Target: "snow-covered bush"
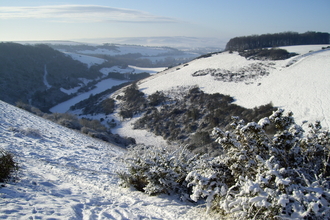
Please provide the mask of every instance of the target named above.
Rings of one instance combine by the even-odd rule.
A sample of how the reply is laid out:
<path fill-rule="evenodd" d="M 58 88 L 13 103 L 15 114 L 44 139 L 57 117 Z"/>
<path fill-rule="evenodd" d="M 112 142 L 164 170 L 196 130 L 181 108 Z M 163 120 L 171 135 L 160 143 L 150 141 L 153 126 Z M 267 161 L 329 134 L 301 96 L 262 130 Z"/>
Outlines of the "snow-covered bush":
<path fill-rule="evenodd" d="M 305 136 L 303 128 L 295 123 L 291 112 L 284 114 L 284 110 L 277 110 L 268 118 L 261 119 L 258 123 L 251 122 L 246 124 L 236 117 L 231 125 L 232 129 L 228 131 L 223 131 L 216 127 L 213 132 L 216 137 L 216 142 L 220 143 L 224 153 L 220 156 L 211 160 L 199 161 L 192 172 L 187 175 L 188 186 L 192 186 L 192 193 L 191 198 L 196 201 L 200 198 L 206 198 L 208 209 L 214 208 L 224 216 L 241 219 L 259 219 L 263 218 L 278 219 L 330 219 L 330 168 L 329 164 L 330 160 L 330 132 L 322 130 L 319 122 L 309 126 L 309 131 Z M 277 128 L 276 133 L 272 135 L 265 134 L 265 127 L 271 124 Z"/>
<path fill-rule="evenodd" d="M 133 187 L 150 195 L 163 194 L 163 193 L 168 194 L 176 193 L 180 194 L 182 199 L 189 199 L 189 190 L 187 186 L 186 177 L 195 165 L 197 159 L 197 155 L 192 155 L 184 146 L 177 149 L 172 149 L 157 147 L 149 147 L 142 145 L 129 148 L 125 160 L 128 166 L 127 172 L 118 173 L 121 180 L 121 185 L 125 187 L 133 186 Z"/>
<path fill-rule="evenodd" d="M 17 170 L 18 167 L 15 161 L 14 162 L 14 158 L 13 154 L 5 150 L 0 148 L 0 182 L 4 182 L 5 181 L 9 178 L 11 173 L 16 170 Z"/>

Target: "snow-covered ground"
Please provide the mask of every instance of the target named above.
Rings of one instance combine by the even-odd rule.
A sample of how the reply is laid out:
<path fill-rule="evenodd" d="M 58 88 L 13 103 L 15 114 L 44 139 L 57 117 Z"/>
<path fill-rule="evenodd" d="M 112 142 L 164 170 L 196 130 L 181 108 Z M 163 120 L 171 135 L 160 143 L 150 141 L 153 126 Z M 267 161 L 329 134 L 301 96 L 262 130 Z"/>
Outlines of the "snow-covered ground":
<path fill-rule="evenodd" d="M 125 188 L 121 188 L 118 184 L 119 180 L 116 172 L 122 170 L 124 166 L 121 161 L 121 157 L 125 153 L 124 149 L 91 138 L 72 130 L 65 128 L 15 107 L 0 101 L 0 147 L 12 152 L 20 166 L 16 181 L 7 183 L 4 187 L 0 187 L 0 219 L 82 219 L 206 219 L 211 217 L 207 216 L 203 205 L 198 206 L 182 202 L 173 197 L 168 196 L 150 197 L 140 192 Z"/>

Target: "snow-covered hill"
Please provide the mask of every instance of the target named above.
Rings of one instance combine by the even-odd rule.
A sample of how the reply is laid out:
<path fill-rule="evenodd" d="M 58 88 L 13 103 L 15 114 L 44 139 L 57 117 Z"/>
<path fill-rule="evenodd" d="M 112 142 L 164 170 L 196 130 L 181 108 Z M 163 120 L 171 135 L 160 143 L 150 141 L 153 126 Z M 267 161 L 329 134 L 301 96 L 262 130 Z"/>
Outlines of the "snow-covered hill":
<path fill-rule="evenodd" d="M 171 196 L 151 197 L 136 191 L 119 187 L 116 171 L 123 169 L 121 158 L 125 150 L 121 148 L 91 138 L 38 117 L 1 101 L 0 102 L 0 147 L 13 153 L 20 168 L 15 182 L 11 182 L 0 188 L 0 219 L 108 219 L 205 219 L 203 209 L 179 201 Z"/>
<path fill-rule="evenodd" d="M 220 93 L 229 95 L 235 98 L 235 103 L 244 107 L 251 108 L 272 102 L 274 106 L 293 111 L 295 117 L 298 123 L 304 120 L 308 120 L 312 122 L 319 119 L 325 128 L 330 126 L 330 49 L 320 49 L 329 45 L 309 45 L 307 46 L 298 46 L 282 47 L 288 51 L 298 53 L 299 55 L 286 60 L 271 61 L 249 60 L 243 57 L 239 56 L 236 52 L 232 53 L 226 52 L 217 54 L 207 58 L 198 59 L 165 71 L 141 81 L 138 86 L 145 94 L 151 94 L 157 91 L 166 91 L 178 86 L 198 85 L 205 93 Z M 232 78 L 226 78 L 225 72 L 236 73 Z M 192 74 L 202 70 L 206 73 L 198 76 Z M 222 73 L 222 75 L 212 76 L 212 72 Z"/>

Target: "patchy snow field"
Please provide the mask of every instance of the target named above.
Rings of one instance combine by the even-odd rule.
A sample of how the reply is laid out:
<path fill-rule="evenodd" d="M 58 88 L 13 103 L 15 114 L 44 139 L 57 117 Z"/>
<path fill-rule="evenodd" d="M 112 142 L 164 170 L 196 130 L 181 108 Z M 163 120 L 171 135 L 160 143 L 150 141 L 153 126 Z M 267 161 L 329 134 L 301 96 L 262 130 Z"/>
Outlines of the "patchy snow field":
<path fill-rule="evenodd" d="M 15 159 L 19 164 L 20 168 L 17 174 L 17 181 L 8 183 L 0 189 L 0 219 L 82 219 L 206 219 L 211 217 L 206 215 L 203 206 L 198 206 L 182 202 L 171 196 L 150 197 L 140 192 L 125 188 L 121 188 L 118 184 L 119 180 L 115 172 L 124 168 L 120 157 L 125 153 L 124 149 L 91 138 L 72 130 L 65 128 L 22 110 L 0 101 L 0 147 L 5 149 L 15 154 Z"/>

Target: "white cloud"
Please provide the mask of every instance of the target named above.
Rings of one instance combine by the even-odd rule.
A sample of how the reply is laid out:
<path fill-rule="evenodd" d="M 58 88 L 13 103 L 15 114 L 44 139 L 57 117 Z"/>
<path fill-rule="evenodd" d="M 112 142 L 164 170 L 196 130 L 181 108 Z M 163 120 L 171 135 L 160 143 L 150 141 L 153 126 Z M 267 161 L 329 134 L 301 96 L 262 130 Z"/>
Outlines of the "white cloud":
<path fill-rule="evenodd" d="M 0 7 L 0 19 L 24 19 L 28 18 L 45 19 L 52 19 L 53 21 L 64 22 L 123 22 L 134 23 L 138 22 L 145 23 L 174 23 L 178 21 L 173 18 L 153 15 L 146 12 L 134 10 L 117 8 L 108 7 L 104 6 L 90 5 L 57 5 L 55 6 L 47 6 L 25 7 Z"/>

